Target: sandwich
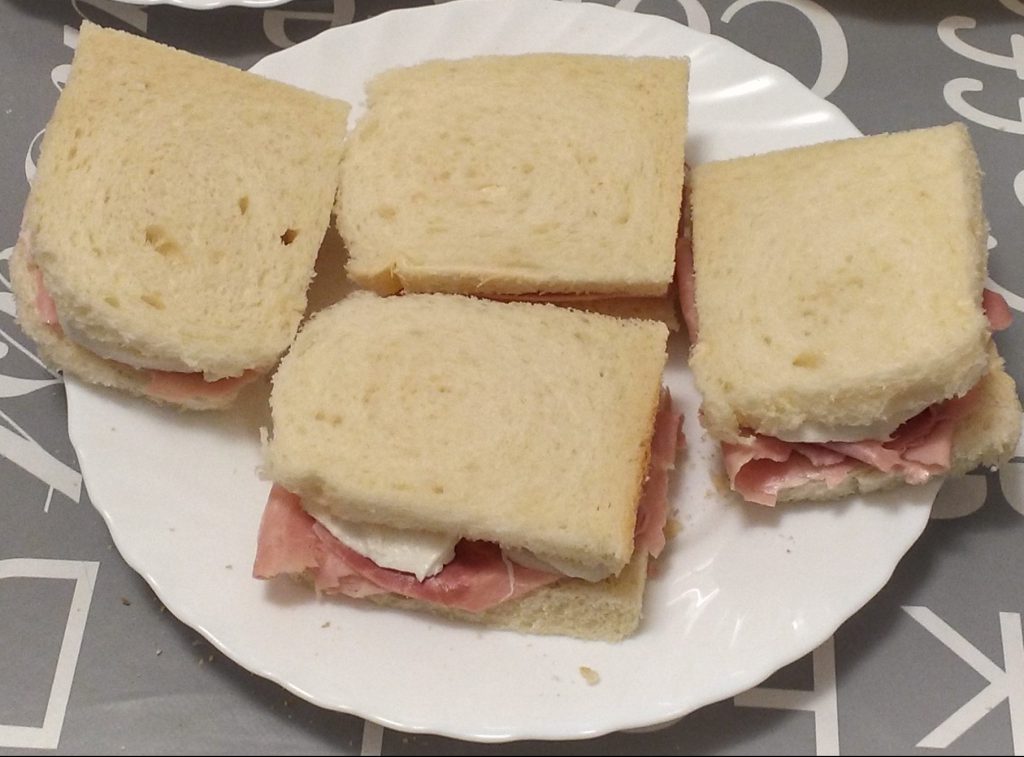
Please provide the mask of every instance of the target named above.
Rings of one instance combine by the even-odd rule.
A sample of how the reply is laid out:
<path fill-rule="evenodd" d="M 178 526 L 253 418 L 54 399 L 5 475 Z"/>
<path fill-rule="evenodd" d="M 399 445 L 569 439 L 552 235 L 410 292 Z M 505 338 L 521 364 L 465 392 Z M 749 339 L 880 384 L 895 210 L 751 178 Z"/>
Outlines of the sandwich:
<path fill-rule="evenodd" d="M 1009 457 L 1020 433 L 1020 402 L 992 339 L 993 326 L 1006 326 L 1008 312 L 1000 297 L 985 292 L 987 224 L 982 211 L 979 165 L 965 127 L 954 125 L 845 140 L 696 166 L 692 175 L 692 235 L 681 236 L 680 252 L 692 241 L 692 270 L 681 254 L 680 278 L 691 338 L 690 365 L 702 396 L 701 419 L 710 436 L 722 442 L 722 460 L 732 488 L 748 501 L 768 505 L 785 501 L 830 499 L 905 484 L 921 484 L 939 475 L 964 473 L 980 465 L 995 466 Z"/>
<path fill-rule="evenodd" d="M 36 174 L 10 264 L 20 323 L 48 363 L 81 379 L 185 407 L 211 408 L 229 405 L 245 384 L 269 372 L 292 341 L 304 310 L 317 250 L 331 219 L 349 105 L 124 33 L 84 22 L 70 75 L 46 130 Z"/>
<path fill-rule="evenodd" d="M 668 481 L 680 437 L 680 419 L 661 383 L 668 330 L 662 323 L 588 313 L 547 304 L 503 303 L 449 294 L 418 294 L 383 298 L 362 291 L 319 313 L 305 325 L 275 374 L 271 396 L 272 429 L 264 444 L 264 475 L 274 482 L 260 525 L 253 574 L 262 580 L 284 575 L 309 581 L 319 594 L 346 596 L 506 629 L 616 641 L 632 633 L 640 621 L 649 560 L 664 548 Z"/>
<path fill-rule="evenodd" d="M 579 303 L 601 298 L 666 298 L 673 275 L 674 248 L 683 180 L 687 109 L 688 60 L 681 58 L 632 58 L 596 55 L 528 54 L 434 61 L 381 73 L 367 85 L 367 112 L 358 122 L 346 146 L 336 215 L 351 256 L 346 269 L 355 282 L 378 293 L 439 292 L 470 294 L 483 297 Z"/>

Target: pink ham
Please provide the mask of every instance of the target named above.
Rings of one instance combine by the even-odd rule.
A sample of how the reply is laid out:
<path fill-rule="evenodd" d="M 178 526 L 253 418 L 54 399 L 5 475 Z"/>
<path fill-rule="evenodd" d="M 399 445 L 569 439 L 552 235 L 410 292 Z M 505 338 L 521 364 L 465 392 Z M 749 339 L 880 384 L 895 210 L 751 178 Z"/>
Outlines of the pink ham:
<path fill-rule="evenodd" d="M 848 461 L 820 466 L 816 466 L 807 458 L 798 454 L 793 454 L 782 462 L 755 458 L 748 462 L 739 466 L 735 477 L 731 479 L 733 489 L 741 494 L 747 501 L 768 506 L 774 506 L 780 491 L 813 481 L 823 481 L 828 488 L 833 488 L 846 478 L 855 467 L 855 463 Z M 723 444 L 723 454 L 727 457 L 735 453 L 731 448 L 735 445 Z"/>
<path fill-rule="evenodd" d="M 59 322 L 56 307 L 53 299 L 45 286 L 41 270 L 36 266 L 32 265 L 31 270 L 35 280 L 36 290 L 35 305 L 40 318 L 45 325 L 59 330 Z"/>
<path fill-rule="evenodd" d="M 271 489 L 260 523 L 257 541 L 257 551 L 252 574 L 258 578 L 268 578 L 281 574 L 297 574 L 317 566 L 320 561 L 320 543 L 311 530 L 316 521 L 301 508 L 299 497 L 276 483 Z"/>
<path fill-rule="evenodd" d="M 559 580 L 561 576 L 524 567 L 503 559 L 500 547 L 490 542 L 463 540 L 456 545 L 455 556 L 439 573 L 420 582 L 414 575 L 381 567 L 341 543 L 317 523 L 313 529 L 327 551 L 355 573 L 382 590 L 402 596 L 475 613 L 487 610 L 505 601 L 519 597 L 535 589 Z"/>
<path fill-rule="evenodd" d="M 171 401 L 182 401 L 191 398 L 203 397 L 212 399 L 225 396 L 237 391 L 243 386 L 257 379 L 262 374 L 253 370 L 247 370 L 240 376 L 226 378 L 214 381 L 206 381 L 202 373 L 190 373 L 147 370 L 148 382 L 145 389 L 147 395 L 156 399 Z"/>
<path fill-rule="evenodd" d="M 779 491 L 814 481 L 823 481 L 828 488 L 834 488 L 856 469 L 866 467 L 900 474 L 907 483 L 918 484 L 950 469 L 953 435 L 957 421 L 969 412 L 978 392 L 973 390 L 962 397 L 934 405 L 903 424 L 889 441 L 833 442 L 819 444 L 786 442 L 775 438 L 755 434 L 740 444 L 722 443 L 723 457 L 732 487 L 748 501 L 774 507 Z"/>
<path fill-rule="evenodd" d="M 684 186 L 682 205 L 676 243 L 676 279 L 680 308 L 688 332 L 691 345 L 697 343 L 699 324 L 695 300 L 695 274 L 692 243 L 692 217 L 689 196 L 689 181 Z"/>
<path fill-rule="evenodd" d="M 1013 316 L 1011 310 L 1003 297 L 999 293 L 986 289 L 983 292 L 982 305 L 990 324 L 992 331 L 1000 331 L 1009 327 L 1012 323 Z"/>
<path fill-rule="evenodd" d="M 314 529 L 319 524 L 302 509 L 299 497 L 276 483 L 272 488 L 262 516 L 257 539 L 257 551 L 253 569 L 253 577 L 267 579 L 280 575 L 299 575 L 308 572 L 313 576 L 316 590 L 331 593 L 339 593 L 358 598 L 384 591 L 352 571 L 345 562 L 335 557 L 328 551 Z"/>
<path fill-rule="evenodd" d="M 420 582 L 411 574 L 380 567 L 367 558 L 346 547 L 302 509 L 299 497 L 276 484 L 271 491 L 260 525 L 253 576 L 268 579 L 280 575 L 309 573 L 318 592 L 358 597 L 381 593 L 393 593 L 471 612 L 480 612 L 558 580 L 559 575 L 531 569 L 504 560 L 497 545 L 487 542 L 463 540 L 456 546 L 456 556 L 436 575 Z"/>
<path fill-rule="evenodd" d="M 653 433 L 647 474 L 638 506 L 634 535 L 634 549 L 645 549 L 652 557 L 658 557 L 664 548 L 666 542 L 664 532 L 669 513 L 668 500 L 668 474 L 675 466 L 675 461 L 680 450 L 686 443 L 681 431 L 682 415 L 674 409 L 669 390 L 663 387 Z"/>

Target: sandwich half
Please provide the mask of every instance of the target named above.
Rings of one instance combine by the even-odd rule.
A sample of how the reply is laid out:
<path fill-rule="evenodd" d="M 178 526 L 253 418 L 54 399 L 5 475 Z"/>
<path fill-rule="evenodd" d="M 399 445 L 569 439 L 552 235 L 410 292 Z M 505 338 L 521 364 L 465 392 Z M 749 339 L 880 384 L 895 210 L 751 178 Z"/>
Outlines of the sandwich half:
<path fill-rule="evenodd" d="M 692 175 L 692 283 L 686 283 L 688 264 L 680 264 L 681 292 L 692 291 L 693 301 L 683 303 L 691 333 L 691 366 L 702 397 L 701 419 L 709 434 L 723 443 L 723 462 L 732 487 L 749 501 L 770 505 L 786 500 L 825 499 L 902 484 L 917 484 L 946 473 L 963 473 L 981 464 L 995 465 L 1010 456 L 1020 432 L 1020 405 L 1013 380 L 1006 374 L 991 337 L 993 325 L 1004 326 L 1008 312 L 1000 297 L 985 292 L 987 224 L 982 211 L 979 167 L 967 131 L 961 124 L 840 141 L 697 166 Z"/>
<path fill-rule="evenodd" d="M 337 211 L 339 227 L 350 251 L 348 274 L 361 285 L 383 295 L 400 291 L 464 293 L 490 297 L 586 300 L 607 297 L 664 297 L 673 277 L 674 246 L 682 186 L 687 114 L 688 60 L 681 58 L 633 58 L 593 55 L 531 54 L 434 61 L 381 73 L 367 85 L 368 107 L 346 146 Z"/>
<path fill-rule="evenodd" d="M 20 323 L 50 364 L 86 380 L 190 408 L 221 407 L 231 402 L 245 383 L 269 371 L 292 342 L 304 309 L 318 247 L 330 222 L 349 106 L 135 36 L 83 22 L 72 70 L 48 126 L 11 265 Z"/>
<path fill-rule="evenodd" d="M 661 384 L 668 332 L 664 324 L 574 311 L 544 304 L 502 303 L 444 294 L 381 298 L 361 292 L 318 314 L 305 326 L 275 375 L 271 399 L 273 429 L 265 445 L 265 475 L 275 482 L 260 527 L 253 575 L 266 579 L 284 574 L 308 579 L 317 591 L 434 612 L 499 628 L 611 640 L 629 636 L 640 621 L 649 558 L 664 548 L 668 473 L 675 461 L 681 422 Z"/>

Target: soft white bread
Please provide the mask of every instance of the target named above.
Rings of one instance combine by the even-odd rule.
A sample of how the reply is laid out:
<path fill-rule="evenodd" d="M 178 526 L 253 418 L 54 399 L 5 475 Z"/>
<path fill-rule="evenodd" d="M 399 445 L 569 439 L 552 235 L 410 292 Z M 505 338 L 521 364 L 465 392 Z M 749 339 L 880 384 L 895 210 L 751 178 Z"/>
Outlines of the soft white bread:
<path fill-rule="evenodd" d="M 604 314 L 622 318 L 633 318 L 662 321 L 672 332 L 679 331 L 678 296 L 673 289 L 667 297 L 594 297 L 574 295 L 522 295 L 496 296 L 492 298 L 502 301 L 544 302 L 575 309 Z"/>
<path fill-rule="evenodd" d="M 133 368 L 123 363 L 103 358 L 66 338 L 61 330 L 43 322 L 36 304 L 38 293 L 37 280 L 22 246 L 18 242 L 9 261 L 11 284 L 16 304 L 18 322 L 22 329 L 36 344 L 39 356 L 48 364 L 63 369 L 87 382 L 109 387 L 160 402 L 165 402 L 150 391 L 152 377 L 150 371 Z M 240 382 L 233 382 L 229 389 L 214 392 L 208 391 L 192 394 L 183 393 L 175 397 L 172 403 L 188 409 L 201 410 L 223 409 L 234 403 L 246 384 Z"/>
<path fill-rule="evenodd" d="M 607 641 L 619 641 L 632 634 L 637 628 L 642 617 L 643 598 L 647 576 L 648 554 L 640 551 L 619 575 L 597 583 L 576 579 L 564 579 L 553 584 L 536 589 L 518 599 L 508 601 L 481 613 L 471 613 L 389 594 L 369 595 L 368 599 L 384 605 L 432 612 L 447 618 L 484 624 L 489 627 L 538 634 L 566 635 L 580 638 Z"/>
<path fill-rule="evenodd" d="M 896 424 L 939 400 L 964 393 L 986 373 L 989 328 L 980 303 L 986 274 L 987 225 L 982 210 L 978 163 L 967 132 L 961 124 L 841 141 L 698 166 L 692 172 L 693 243 L 699 335 L 690 363 L 703 398 L 702 418 L 712 436 L 733 442 L 744 428 L 783 438 L 803 424 L 861 427 L 881 421 Z"/>
<path fill-rule="evenodd" d="M 561 293 L 664 295 L 671 280 L 682 184 L 687 108 L 688 60 L 557 54 L 536 54 L 435 61 L 381 73 L 368 86 L 368 109 L 346 146 L 337 214 L 340 230 L 350 249 L 349 274 L 362 285 L 379 293 L 439 291 L 482 294 Z"/>
<path fill-rule="evenodd" d="M 566 306 L 590 312 L 600 313 L 621 318 L 633 318 L 659 321 L 665 324 L 672 333 L 680 330 L 680 326 L 675 297 L 617 297 L 584 301 Z"/>
<path fill-rule="evenodd" d="M 108 358 L 114 353 L 137 366 L 204 373 L 208 381 L 272 367 L 291 342 L 304 309 L 317 250 L 330 221 L 346 127 L 347 105 L 140 38 L 84 22 L 69 79 L 48 125 L 22 228 L 22 249 L 41 270 L 66 334 Z M 95 364 L 84 367 L 76 350 L 46 350 L 57 366 L 93 381 Z"/>
<path fill-rule="evenodd" d="M 1007 461 L 1013 452 L 1021 432 L 1021 406 L 1013 379 L 1006 373 L 1002 361 L 992 349 L 990 371 L 978 383 L 978 396 L 969 413 L 959 421 L 954 432 L 950 475 L 963 475 L 980 466 L 996 467 Z M 899 486 L 905 483 L 903 476 L 897 472 L 886 473 L 865 465 L 856 468 L 845 481 L 830 489 L 820 480 L 779 491 L 778 501 L 822 501 Z"/>
<path fill-rule="evenodd" d="M 636 506 L 645 475 L 666 355 L 667 329 L 662 323 L 614 318 L 541 304 L 501 303 L 451 295 L 413 295 L 382 299 L 366 293 L 353 295 L 315 317 L 303 329 L 275 375 L 271 397 L 273 432 L 265 448 L 265 475 L 301 497 L 308 507 L 328 509 L 346 520 L 443 533 L 529 550 L 542 560 L 566 562 L 581 569 L 619 573 L 632 557 Z"/>

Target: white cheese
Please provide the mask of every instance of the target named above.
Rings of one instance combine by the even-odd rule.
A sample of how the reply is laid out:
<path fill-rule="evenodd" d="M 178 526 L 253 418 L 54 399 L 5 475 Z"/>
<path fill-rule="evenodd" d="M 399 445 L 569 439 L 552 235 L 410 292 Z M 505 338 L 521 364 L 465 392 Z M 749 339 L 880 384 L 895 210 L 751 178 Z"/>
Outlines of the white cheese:
<path fill-rule="evenodd" d="M 307 509 L 310 515 L 323 525 L 331 534 L 346 546 L 371 560 L 378 566 L 412 574 L 420 581 L 439 573 L 447 563 L 453 559 L 459 537 L 429 532 L 390 528 L 383 526 L 345 521 L 326 511 Z"/>
<path fill-rule="evenodd" d="M 559 573 L 569 577 L 580 578 L 592 582 L 597 582 L 608 578 L 610 574 L 607 569 L 588 567 L 551 557 L 540 558 L 528 550 L 505 548 L 504 553 L 509 560 L 525 567 L 553 573 Z"/>
<path fill-rule="evenodd" d="M 894 423 L 890 421 L 858 426 L 827 426 L 823 424 L 812 422 L 806 422 L 793 429 L 784 432 L 773 434 L 776 438 L 789 442 L 821 443 L 828 442 L 855 442 L 869 440 L 887 440 L 906 419 Z"/>

